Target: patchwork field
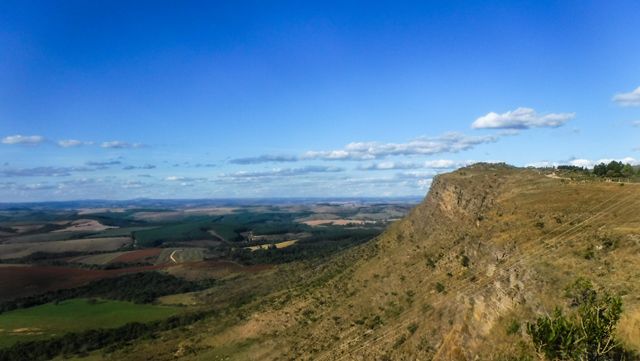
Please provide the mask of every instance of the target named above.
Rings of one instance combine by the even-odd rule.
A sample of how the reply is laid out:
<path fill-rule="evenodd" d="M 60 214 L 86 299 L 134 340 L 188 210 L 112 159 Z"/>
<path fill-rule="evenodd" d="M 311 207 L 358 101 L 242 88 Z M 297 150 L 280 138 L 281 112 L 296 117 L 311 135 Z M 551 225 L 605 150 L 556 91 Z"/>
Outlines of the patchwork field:
<path fill-rule="evenodd" d="M 162 264 L 174 264 L 190 262 L 196 262 L 204 260 L 204 255 L 205 249 L 201 248 L 166 248 L 168 249 L 163 249 L 157 258 L 155 264 L 161 265 Z"/>
<path fill-rule="evenodd" d="M 154 262 L 160 253 L 164 250 L 159 248 L 148 248 L 146 249 L 136 250 L 134 251 L 124 252 L 114 259 L 113 258 L 113 262 L 127 263 L 146 262 Z"/>
<path fill-rule="evenodd" d="M 5 347 L 19 341 L 27 341 L 45 338 L 70 332 L 96 328 L 97 324 L 101 328 L 111 328 L 120 326 L 130 322 L 147 322 L 162 319 L 177 314 L 183 310 L 179 307 L 163 306 L 106 300 L 73 299 L 53 304 L 49 304 L 6 312 L 0 315 L 0 347 Z"/>
<path fill-rule="evenodd" d="M 411 204 L 381 204 L 362 201 L 317 204 L 305 201 L 245 204 L 204 201 L 145 201 L 114 202 L 76 202 L 63 206 L 57 203 L 27 206 L 0 208 L 0 360 L 37 359 L 49 359 L 54 355 L 67 359 L 97 348 L 104 350 L 118 349 L 175 328 L 191 327 L 204 314 L 225 314 L 241 320 L 240 307 L 276 290 L 284 292 L 304 276 L 298 273 L 304 264 L 317 264 L 341 251 L 368 241 L 380 234 L 388 222 L 386 214 L 399 207 L 408 213 Z M 383 221 L 373 224 L 364 219 L 352 220 L 357 213 L 378 214 Z M 299 221 L 330 219 L 334 222 L 317 228 Z M 59 340 L 70 332 L 78 343 L 67 343 L 68 339 Z M 34 345 L 20 341 L 43 340 Z M 112 328 L 108 331 L 92 331 L 103 327 Z M 120 342 L 122 337 L 130 337 L 131 342 Z M 132 322 L 136 324 L 119 329 L 121 325 Z M 328 212 L 318 215 L 316 209 Z"/>
<path fill-rule="evenodd" d="M 109 252 L 111 253 L 106 253 L 76 257 L 69 259 L 69 262 L 78 263 L 88 265 L 104 265 L 108 264 L 112 262 L 117 258 L 126 252 Z"/>
<path fill-rule="evenodd" d="M 11 259 L 25 257 L 37 252 L 55 253 L 72 252 L 82 252 L 113 251 L 125 247 L 133 243 L 130 237 L 106 237 L 104 238 L 94 238 L 80 239 L 61 241 L 18 243 L 0 244 L 0 259 Z"/>

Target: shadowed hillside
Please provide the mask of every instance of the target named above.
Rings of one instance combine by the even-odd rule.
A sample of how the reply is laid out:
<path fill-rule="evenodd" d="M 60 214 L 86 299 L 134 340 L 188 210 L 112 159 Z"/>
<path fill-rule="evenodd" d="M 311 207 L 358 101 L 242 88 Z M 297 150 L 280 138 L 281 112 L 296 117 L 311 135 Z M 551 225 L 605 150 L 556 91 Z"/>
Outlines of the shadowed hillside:
<path fill-rule="evenodd" d="M 214 360 L 218 359 L 251 360 L 476 360 L 507 360 L 534 359 L 535 351 L 526 330 L 526 323 L 552 311 L 557 306 L 570 310 L 571 304 L 564 291 L 581 276 L 591 280 L 596 290 L 622 295 L 623 313 L 616 332 L 617 337 L 628 350 L 640 350 L 640 241 L 640 185 L 597 181 L 575 181 L 549 176 L 532 169 L 520 169 L 502 165 L 478 164 L 436 178 L 426 199 L 401 221 L 395 223 L 375 240 L 337 255 L 328 263 L 305 269 L 290 268 L 290 283 L 283 283 L 263 296 L 248 303 L 240 312 L 196 323 L 188 331 L 180 330 L 163 334 L 161 340 L 144 342 L 107 356 L 113 359 L 165 359 Z M 268 275 L 247 281 L 247 285 L 266 283 Z"/>

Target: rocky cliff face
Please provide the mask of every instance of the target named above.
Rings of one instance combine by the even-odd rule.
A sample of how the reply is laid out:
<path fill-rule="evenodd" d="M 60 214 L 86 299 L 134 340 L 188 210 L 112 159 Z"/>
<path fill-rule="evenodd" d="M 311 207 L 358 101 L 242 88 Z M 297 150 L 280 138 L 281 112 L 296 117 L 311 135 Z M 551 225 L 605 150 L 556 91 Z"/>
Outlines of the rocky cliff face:
<path fill-rule="evenodd" d="M 640 245 L 633 241 L 640 230 L 640 219 L 632 213 L 640 208 L 630 197 L 640 195 L 639 186 L 626 187 L 601 183 L 574 183 L 566 180 L 552 179 L 533 171 L 497 165 L 477 165 L 435 178 L 426 199 L 403 220 L 394 225 L 370 247 L 373 254 L 350 268 L 347 276 L 333 280 L 318 295 L 322 300 L 317 318 L 305 327 L 303 339 L 292 350 L 293 356 L 312 359 L 390 359 L 481 360 L 526 358 L 534 353 L 523 326 L 537 314 L 552 311 L 554 306 L 564 306 L 563 289 L 581 275 L 592 279 L 597 286 L 614 291 L 630 287 L 640 292 L 640 285 L 630 286 L 612 269 L 640 272 L 640 258 L 633 266 L 625 262 L 629 254 L 640 254 Z M 630 319 L 621 325 L 621 335 L 632 331 L 639 299 L 627 296 Z M 619 238 L 618 249 L 606 251 L 597 244 L 608 237 Z M 584 256 L 589 249 L 600 250 L 593 258 Z M 639 348 L 638 342 L 627 338 L 624 341 Z M 598 276 L 592 276 L 595 269 L 599 270 Z"/>

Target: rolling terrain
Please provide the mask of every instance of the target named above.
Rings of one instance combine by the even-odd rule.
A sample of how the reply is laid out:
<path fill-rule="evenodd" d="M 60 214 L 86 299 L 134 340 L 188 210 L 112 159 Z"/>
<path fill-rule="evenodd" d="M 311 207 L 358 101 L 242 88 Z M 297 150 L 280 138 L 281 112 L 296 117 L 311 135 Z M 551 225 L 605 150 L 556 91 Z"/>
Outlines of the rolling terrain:
<path fill-rule="evenodd" d="M 224 201 L 157 201 L 132 201 L 122 204 L 84 202 L 0 205 L 0 360 L 44 360 L 59 356 L 82 355 L 97 349 L 117 350 L 136 341 L 211 317 L 218 318 L 221 314 L 232 314 L 253 301 L 301 281 L 296 272 L 310 264 L 322 264 L 333 255 L 368 241 L 381 233 L 386 225 L 406 213 L 413 205 L 403 200 L 398 202 L 359 200 L 324 201 L 276 201 L 272 204 L 250 201 L 242 204 Z M 326 224 L 312 226 L 304 222 L 309 219 L 329 220 Z"/>
<path fill-rule="evenodd" d="M 291 269 L 290 282 L 281 282 L 239 309 L 194 324 L 188 331 L 174 330 L 163 334 L 160 341 L 146 341 L 98 358 L 125 360 L 224 360 L 518 360 L 535 359 L 535 349 L 526 331 L 526 324 L 558 307 L 571 308 L 565 290 L 581 277 L 589 279 L 597 290 L 620 295 L 623 303 L 622 317 L 616 330 L 616 337 L 629 352 L 640 350 L 640 220 L 640 185 L 554 176 L 548 171 L 515 168 L 502 165 L 476 165 L 437 177 L 426 199 L 402 220 L 393 224 L 375 240 L 335 255 L 330 262 Z M 246 285 L 267 284 L 271 277 L 264 273 L 245 280 Z M 198 297 L 210 304 L 224 302 L 223 296 L 205 293 Z"/>
<path fill-rule="evenodd" d="M 136 296 L 155 307 L 177 307 L 180 313 L 166 321 L 155 321 L 133 331 L 124 326 L 105 333 L 106 343 L 87 341 L 88 334 L 78 334 L 66 357 L 90 360 L 532 360 L 538 357 L 526 326 L 557 308 L 570 312 L 575 309 L 568 292 L 577 281 L 588 280 L 599 293 L 619 295 L 624 307 L 614 335 L 630 361 L 637 359 L 640 348 L 640 208 L 640 184 L 596 178 L 578 172 L 547 169 L 522 169 L 500 164 L 478 164 L 436 177 L 426 199 L 372 240 L 356 241 L 329 253 L 317 248 L 330 240 L 359 239 L 379 222 L 370 214 L 383 211 L 387 218 L 398 216 L 389 208 L 348 211 L 353 216 L 340 215 L 332 205 L 318 205 L 311 214 L 296 206 L 284 212 L 234 212 L 227 215 L 213 215 L 213 223 L 196 217 L 180 224 L 145 224 L 142 232 L 148 248 L 74 256 L 67 261 L 97 268 L 95 272 L 119 272 L 114 277 L 44 298 L 75 302 L 86 296 L 127 301 L 130 294 L 111 291 L 118 283 L 135 290 L 135 283 L 121 281 L 134 265 L 163 272 L 173 286 L 162 287 L 162 293 L 149 294 L 149 288 Z M 195 235 L 220 242 L 211 247 L 199 243 L 188 246 Z M 37 348 L 58 350 L 56 338 L 37 344 Z M 123 267 L 110 270 L 99 268 L 124 263 Z M 22 352 L 24 344 L 16 344 L 12 352 Z M 353 222 L 335 222 L 340 216 Z M 165 285 L 160 276 L 148 276 Z M 129 336 L 113 338 L 124 331 Z M 230 253 L 219 246 L 233 247 Z M 163 237 L 162 227 L 171 235 Z M 353 214 L 369 214 L 366 219 Z M 6 265 L 8 269 L 27 267 Z"/>

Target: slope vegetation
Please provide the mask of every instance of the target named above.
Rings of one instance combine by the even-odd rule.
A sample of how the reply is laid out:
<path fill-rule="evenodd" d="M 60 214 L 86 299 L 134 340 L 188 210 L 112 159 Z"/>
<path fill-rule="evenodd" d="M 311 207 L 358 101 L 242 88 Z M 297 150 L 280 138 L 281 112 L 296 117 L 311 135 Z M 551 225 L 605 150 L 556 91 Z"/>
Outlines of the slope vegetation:
<path fill-rule="evenodd" d="M 108 357 L 116 359 L 166 359 L 213 360 L 217 359 L 264 360 L 510 360 L 534 359 L 535 352 L 524 327 L 540 315 L 552 312 L 555 306 L 571 307 L 563 291 L 581 277 L 589 279 L 598 290 L 605 290 L 622 296 L 624 311 L 616 333 L 627 349 L 640 350 L 640 244 L 640 185 L 597 181 L 574 181 L 549 177 L 536 170 L 497 165 L 478 164 L 436 178 L 426 199 L 402 220 L 395 223 L 376 240 L 334 256 L 330 262 L 287 274 L 294 280 L 280 283 L 279 288 L 247 304 L 240 314 L 200 322 L 186 333 L 177 331 L 163 335 L 162 339 L 138 344 Z"/>

